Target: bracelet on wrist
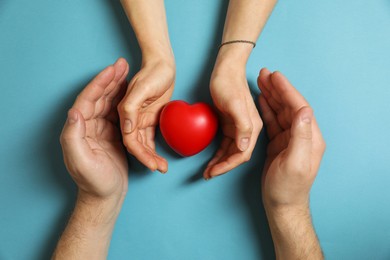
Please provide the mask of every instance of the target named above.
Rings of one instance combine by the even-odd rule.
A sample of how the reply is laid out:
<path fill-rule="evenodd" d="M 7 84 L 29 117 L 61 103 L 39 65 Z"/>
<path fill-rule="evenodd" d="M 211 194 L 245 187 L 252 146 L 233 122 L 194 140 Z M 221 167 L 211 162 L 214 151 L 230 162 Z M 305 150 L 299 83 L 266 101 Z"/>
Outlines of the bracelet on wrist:
<path fill-rule="evenodd" d="M 244 40 L 231 40 L 233 41 L 228 41 L 221 44 L 220 45 L 218 49 L 219 50 L 220 50 L 222 46 L 230 44 L 239 43 L 249 44 L 253 45 L 253 49 L 254 48 L 256 47 L 256 43 L 252 41 Z"/>

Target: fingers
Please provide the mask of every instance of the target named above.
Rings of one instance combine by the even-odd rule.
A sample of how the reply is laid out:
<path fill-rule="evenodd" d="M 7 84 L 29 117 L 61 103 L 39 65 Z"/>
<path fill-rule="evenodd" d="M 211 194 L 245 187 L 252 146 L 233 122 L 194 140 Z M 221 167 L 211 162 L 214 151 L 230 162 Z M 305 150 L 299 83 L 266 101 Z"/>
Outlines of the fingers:
<path fill-rule="evenodd" d="M 124 78 L 120 80 L 118 84 L 119 87 L 117 88 L 119 89 L 115 96 L 112 99 L 111 110 L 108 116 L 107 115 L 107 119 L 116 124 L 118 122 L 119 118 L 118 111 L 117 109 L 118 105 L 125 95 L 127 88 L 128 84 L 126 79 L 126 75 L 127 77 L 129 70 L 129 66 L 123 77 Z"/>
<path fill-rule="evenodd" d="M 158 170 L 162 173 L 166 173 L 168 169 L 168 164 L 166 160 L 157 154 L 153 148 L 148 145 L 153 137 L 150 134 L 150 130 L 136 130 L 126 136 L 123 140 L 124 144 L 127 148 L 128 152 L 135 156 L 140 162 L 152 171 Z M 153 145 L 154 147 L 154 140 Z"/>
<path fill-rule="evenodd" d="M 234 139 L 226 136 L 223 140 L 220 147 L 216 153 L 214 157 L 209 163 L 205 170 L 203 175 L 206 180 L 223 174 L 229 171 L 250 160 L 253 150 L 256 144 L 257 138 L 260 132 L 262 125 L 261 121 L 255 123 L 250 140 L 250 142 L 247 150 L 243 151 L 239 150 Z"/>
<path fill-rule="evenodd" d="M 289 129 L 292 123 L 294 116 L 299 109 L 305 106 L 309 106 L 308 102 L 304 98 L 280 72 L 276 72 L 272 73 L 267 69 L 263 68 L 260 72 L 258 79 L 258 85 L 267 103 L 269 108 L 273 111 L 279 125 L 283 130 Z"/>
<path fill-rule="evenodd" d="M 162 157 L 156 153 L 155 146 L 155 140 L 154 142 L 155 136 L 155 127 L 151 126 L 153 127 L 147 127 L 144 131 L 140 131 L 142 135 L 144 141 L 143 145 L 147 147 L 153 154 L 156 160 L 157 164 L 157 170 L 161 172 L 162 173 L 166 173 L 168 170 L 168 164 L 166 160 Z"/>
<path fill-rule="evenodd" d="M 126 78 L 128 74 L 129 70 L 129 66 L 125 59 L 121 58 L 120 57 L 114 65 L 115 71 L 115 76 L 113 82 L 111 82 L 111 85 L 107 88 L 106 89 L 105 94 L 107 99 L 112 100 L 116 99 L 117 95 L 122 93 L 123 88 L 126 90 L 125 86 L 127 86 L 122 83 L 126 83 Z"/>
<path fill-rule="evenodd" d="M 204 179 L 207 180 L 213 177 L 210 175 L 212 169 L 225 155 L 228 151 L 228 150 L 232 143 L 235 149 L 237 149 L 233 139 L 226 137 L 222 140 L 222 142 L 219 149 L 218 149 L 213 158 L 208 164 L 203 174 Z"/>
<path fill-rule="evenodd" d="M 128 65 L 126 61 L 122 58 L 121 58 L 113 65 L 115 70 L 115 75 L 113 79 L 109 85 L 105 87 L 104 92 L 100 99 L 95 103 L 95 110 L 94 117 L 105 117 L 113 110 L 117 111 L 116 107 L 114 109 L 112 102 L 116 95 L 120 92 L 121 84 L 127 75 L 128 71 Z"/>
<path fill-rule="evenodd" d="M 263 94 L 260 94 L 259 99 L 260 108 L 262 112 L 262 118 L 266 126 L 268 136 L 271 141 L 275 136 L 276 136 L 283 131 L 283 130 L 278 121 L 275 113 L 271 108 L 268 103 Z"/>
<path fill-rule="evenodd" d="M 280 96 L 280 99 L 284 106 L 288 107 L 295 111 L 295 112 L 302 108 L 304 106 L 308 106 L 309 104 L 308 103 L 301 94 L 297 91 L 283 74 L 279 72 L 273 72 L 271 78 L 274 91 L 273 92 Z"/>
<path fill-rule="evenodd" d="M 240 100 L 230 102 L 229 112 L 230 112 L 235 128 L 235 139 L 237 148 L 241 151 L 245 151 L 249 148 L 251 135 L 252 135 L 253 127 L 252 121 L 250 117 L 250 114 L 248 110 L 246 102 L 243 102 Z"/>
<path fill-rule="evenodd" d="M 76 101 L 76 102 L 81 99 L 84 100 L 94 103 L 98 101 L 102 96 L 106 88 L 113 80 L 115 76 L 115 69 L 113 65 L 111 65 L 107 67 L 96 76 L 83 90 L 79 95 Z"/>
<path fill-rule="evenodd" d="M 84 89 L 77 98 L 73 106 L 81 112 L 86 121 L 92 118 L 107 116 L 112 109 L 112 100 L 118 93 L 120 91 L 121 81 L 123 81 L 127 75 L 129 67 L 126 61 L 121 57 L 114 65 L 110 65 L 97 75 Z"/>
<path fill-rule="evenodd" d="M 306 172 L 306 173 L 310 172 L 311 162 L 312 157 L 313 135 L 312 131 L 313 113 L 312 109 L 309 107 L 302 107 L 296 114 L 294 118 L 290 133 L 290 141 L 286 150 L 286 155 L 287 161 L 291 162 L 294 167 L 298 167 L 297 171 L 298 170 L 303 173 Z"/>
<path fill-rule="evenodd" d="M 281 113 L 283 109 L 283 104 L 282 106 L 281 100 L 278 94 L 275 90 L 272 81 L 271 76 L 272 78 L 272 72 L 265 68 L 263 68 L 260 72 L 259 76 L 257 80 L 258 85 L 262 93 L 266 99 L 271 108 L 275 111 L 276 114 Z"/>
<path fill-rule="evenodd" d="M 249 161 L 251 154 L 252 149 L 253 151 L 252 145 L 246 152 L 241 152 L 237 147 L 233 139 L 227 138 L 222 142 L 220 149 L 217 152 L 215 156 L 210 162 L 205 171 L 203 175 L 206 180 L 223 174 L 237 167 L 243 163 Z"/>
<path fill-rule="evenodd" d="M 88 157 L 92 158 L 92 152 L 88 144 L 85 139 L 86 131 L 85 121 L 82 114 L 75 108 L 71 108 L 68 113 L 68 117 L 61 134 L 60 141 L 62 146 L 65 162 L 67 166 L 69 171 L 74 172 L 74 169 L 78 167 L 82 158 Z M 73 169 L 69 169 L 70 166 Z"/>
<path fill-rule="evenodd" d="M 138 83 L 136 79 L 131 89 L 129 89 L 126 95 L 123 100 L 119 103 L 118 110 L 120 118 L 121 124 L 122 134 L 129 134 L 136 129 L 138 122 L 138 117 L 143 104 L 149 97 L 149 94 L 146 88 L 142 87 L 134 87 Z"/>

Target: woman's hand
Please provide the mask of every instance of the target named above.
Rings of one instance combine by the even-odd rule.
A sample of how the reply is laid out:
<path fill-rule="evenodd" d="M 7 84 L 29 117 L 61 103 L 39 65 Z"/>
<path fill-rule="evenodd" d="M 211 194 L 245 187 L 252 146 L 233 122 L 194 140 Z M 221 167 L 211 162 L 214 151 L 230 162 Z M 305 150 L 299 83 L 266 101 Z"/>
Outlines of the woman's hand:
<path fill-rule="evenodd" d="M 128 152 L 132 154 L 142 163 L 152 171 L 158 170 L 163 173 L 167 172 L 168 168 L 168 164 L 166 160 L 156 153 L 154 140 L 156 127 L 159 122 L 159 116 L 163 107 L 170 99 L 174 89 L 175 71 L 175 67 L 174 62 L 165 60 L 158 60 L 154 61 L 146 62 L 130 82 L 126 95 L 120 103 L 118 107 L 124 144 L 127 148 Z"/>
<path fill-rule="evenodd" d="M 213 159 L 209 163 L 204 173 L 204 178 L 208 179 L 225 173 L 247 161 L 250 159 L 258 137 L 262 127 L 262 122 L 256 108 L 246 79 L 245 62 L 240 62 L 234 57 L 236 50 L 250 52 L 252 46 L 241 46 L 226 46 L 220 50 L 219 57 L 214 68 L 210 83 L 210 91 L 215 106 L 219 112 L 223 135 L 223 139 L 221 144 Z M 229 48 L 235 48 L 231 52 Z M 226 50 L 226 56 L 224 55 Z"/>

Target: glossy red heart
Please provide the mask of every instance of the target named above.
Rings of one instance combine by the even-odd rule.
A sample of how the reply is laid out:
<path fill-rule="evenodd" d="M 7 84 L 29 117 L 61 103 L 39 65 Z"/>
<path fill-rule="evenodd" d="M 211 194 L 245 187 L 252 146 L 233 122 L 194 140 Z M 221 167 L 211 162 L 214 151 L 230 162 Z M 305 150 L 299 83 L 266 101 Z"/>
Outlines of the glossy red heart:
<path fill-rule="evenodd" d="M 200 152 L 208 146 L 215 136 L 218 126 L 218 119 L 213 109 L 207 103 L 196 103 L 192 105 L 180 100 L 176 100 L 168 103 L 163 109 L 160 116 L 160 129 L 163 136 L 167 143 L 174 151 L 183 156 L 191 156 Z"/>

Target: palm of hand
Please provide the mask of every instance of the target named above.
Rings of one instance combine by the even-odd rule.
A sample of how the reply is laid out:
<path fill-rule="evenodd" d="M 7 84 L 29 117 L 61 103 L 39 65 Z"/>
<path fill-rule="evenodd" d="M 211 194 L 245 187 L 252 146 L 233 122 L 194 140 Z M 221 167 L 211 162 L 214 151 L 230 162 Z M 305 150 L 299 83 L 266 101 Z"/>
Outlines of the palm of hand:
<path fill-rule="evenodd" d="M 106 198 L 110 197 L 121 198 L 127 190 L 128 178 L 128 166 L 126 157 L 121 141 L 119 131 L 116 126 L 118 119 L 116 108 L 125 91 L 127 73 L 129 68 L 127 62 L 123 59 L 119 59 L 114 65 L 106 68 L 94 78 L 78 96 L 73 106 L 68 113 L 68 119 L 63 129 L 61 136 L 61 141 L 65 163 L 72 177 L 76 182 L 80 190 L 89 195 Z"/>
<path fill-rule="evenodd" d="M 125 152 L 121 140 L 118 128 L 109 120 L 105 118 L 94 118 L 85 121 L 86 129 L 86 133 L 85 142 L 89 147 L 92 155 L 89 159 L 88 167 L 83 168 L 83 178 L 88 179 L 87 184 L 82 187 L 86 191 L 90 193 L 92 192 L 100 196 L 107 196 L 120 190 L 126 193 L 127 189 L 128 177 L 128 166 Z M 83 183 L 81 179 L 79 183 Z"/>
<path fill-rule="evenodd" d="M 262 184 L 263 198 L 271 202 L 276 201 L 282 201 L 286 202 L 292 199 L 290 194 L 297 194 L 302 192 L 300 189 L 295 192 L 285 193 L 286 189 L 291 190 L 294 186 L 295 181 L 293 176 L 288 174 L 289 169 L 285 166 L 287 162 L 286 149 L 288 146 L 290 133 L 290 129 L 286 130 L 275 135 L 275 136 L 270 142 L 267 148 L 267 155 L 263 172 L 262 179 Z M 299 188 L 302 187 L 298 185 Z"/>

